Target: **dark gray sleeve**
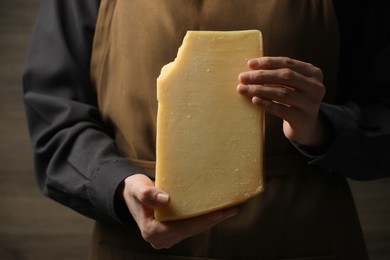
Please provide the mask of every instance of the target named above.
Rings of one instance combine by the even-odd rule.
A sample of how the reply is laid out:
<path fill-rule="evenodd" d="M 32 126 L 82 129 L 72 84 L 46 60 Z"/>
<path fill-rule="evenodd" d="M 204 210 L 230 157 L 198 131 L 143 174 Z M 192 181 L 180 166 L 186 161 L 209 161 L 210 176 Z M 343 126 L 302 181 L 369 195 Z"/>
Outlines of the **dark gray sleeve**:
<path fill-rule="evenodd" d="M 338 100 L 333 104 L 322 103 L 321 111 L 329 120 L 335 131 L 334 139 L 327 152 L 321 155 L 314 155 L 304 147 L 297 146 L 301 151 L 313 159 L 311 163 L 324 167 L 354 179 L 367 180 L 385 177 L 390 177 L 390 45 L 390 1 L 379 0 L 374 2 L 364 1 L 368 3 L 357 5 L 352 5 L 346 1 L 337 1 L 336 5 L 340 29 L 341 42 L 340 67 L 340 79 L 338 87 Z"/>
<path fill-rule="evenodd" d="M 336 136 L 330 148 L 325 154 L 314 159 L 311 163 L 319 165 L 344 175 L 350 178 L 358 180 L 368 180 L 386 177 L 390 177 L 390 102 L 385 103 L 377 102 L 376 104 L 364 105 L 359 105 L 355 103 L 349 103 L 341 106 L 337 105 L 323 104 L 322 109 L 323 113 L 327 115 L 336 131 Z"/>
<path fill-rule="evenodd" d="M 100 0 L 43 0 L 38 15 L 23 73 L 23 84 L 24 98 L 30 132 L 34 151 L 36 176 L 40 187 L 44 194 L 61 203 L 85 215 L 95 219 L 121 221 L 128 213 L 125 208 L 123 212 L 117 212 L 122 208 L 119 200 L 115 200 L 115 192 L 123 179 L 135 173 L 145 173 L 140 169 L 136 168 L 118 154 L 116 148 L 110 128 L 103 123 L 97 106 L 96 93 L 90 81 L 89 70 L 94 32 Z"/>

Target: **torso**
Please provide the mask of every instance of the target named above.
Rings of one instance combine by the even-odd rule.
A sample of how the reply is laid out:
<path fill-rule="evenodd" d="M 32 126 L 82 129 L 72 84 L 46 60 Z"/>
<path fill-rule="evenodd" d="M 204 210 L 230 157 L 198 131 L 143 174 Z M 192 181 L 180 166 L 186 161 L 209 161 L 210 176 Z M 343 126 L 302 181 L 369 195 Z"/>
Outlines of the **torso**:
<path fill-rule="evenodd" d="M 337 24 L 331 0 L 310 1 L 274 0 L 187 0 L 185 5 L 182 0 L 108 0 L 102 2 L 97 28 L 92 65 L 92 74 L 98 93 L 100 109 L 106 121 L 113 124 L 116 130 L 116 139 L 119 150 L 127 158 L 147 170 L 152 176 L 154 172 L 157 105 L 156 94 L 156 80 L 162 66 L 173 60 L 187 30 L 230 30 L 259 29 L 263 32 L 265 56 L 287 56 L 311 63 L 323 70 L 327 89 L 326 100 L 332 102 L 337 79 L 339 42 Z M 346 181 L 341 177 L 334 175 L 314 166 L 307 166 L 306 161 L 291 145 L 282 133 L 282 120 L 267 115 L 266 124 L 266 192 L 242 206 L 239 216 L 199 236 L 187 240 L 167 251 L 158 252 L 164 254 L 204 258 L 278 259 L 311 256 L 326 257 L 322 259 L 366 259 L 365 249 L 352 200 Z M 114 247 L 128 248 L 122 253 L 131 251 L 132 256 L 147 252 L 154 254 L 154 250 L 141 239 L 136 228 L 128 233 L 114 227 L 110 227 L 98 225 L 98 236 Z M 342 239 L 347 237 L 350 241 L 346 244 Z M 127 244 L 121 241 L 131 237 Z M 336 211 L 344 217 L 334 216 Z M 350 239 L 350 233 L 355 237 Z"/>

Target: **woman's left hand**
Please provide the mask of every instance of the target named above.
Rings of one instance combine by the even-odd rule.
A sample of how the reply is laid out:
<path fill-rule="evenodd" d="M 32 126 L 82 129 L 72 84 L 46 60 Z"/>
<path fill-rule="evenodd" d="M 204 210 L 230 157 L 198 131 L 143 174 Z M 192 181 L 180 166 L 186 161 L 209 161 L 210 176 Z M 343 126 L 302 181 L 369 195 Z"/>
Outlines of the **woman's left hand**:
<path fill-rule="evenodd" d="M 325 88 L 323 84 L 323 74 L 321 70 L 311 64 L 285 57 L 262 57 L 249 60 L 248 65 L 251 70 L 241 73 L 239 76 L 240 83 L 236 90 L 241 94 L 251 98 L 252 103 L 264 109 L 268 112 L 284 120 L 283 125 L 283 130 L 285 135 L 289 140 L 294 141 L 307 146 L 318 146 L 323 145 L 326 141 L 326 129 L 324 119 L 319 111 L 321 103 L 325 94 Z"/>

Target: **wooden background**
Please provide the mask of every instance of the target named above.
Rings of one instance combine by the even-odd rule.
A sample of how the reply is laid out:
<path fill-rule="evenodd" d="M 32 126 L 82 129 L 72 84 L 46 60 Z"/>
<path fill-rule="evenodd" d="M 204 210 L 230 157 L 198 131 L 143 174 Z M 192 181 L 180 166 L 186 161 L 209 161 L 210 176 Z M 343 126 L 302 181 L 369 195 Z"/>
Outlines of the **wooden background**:
<path fill-rule="evenodd" d="M 42 196 L 38 189 L 34 178 L 31 146 L 29 140 L 21 95 L 21 69 L 25 56 L 39 2 L 38 0 L 0 0 L 0 259 L 7 260 L 37 260 L 54 259 L 58 260 L 67 259 L 85 259 L 88 254 L 88 248 L 93 223 L 94 222 Z M 351 186 L 355 196 L 370 254 L 372 260 L 390 260 L 390 179 L 369 182 L 351 182 Z"/>

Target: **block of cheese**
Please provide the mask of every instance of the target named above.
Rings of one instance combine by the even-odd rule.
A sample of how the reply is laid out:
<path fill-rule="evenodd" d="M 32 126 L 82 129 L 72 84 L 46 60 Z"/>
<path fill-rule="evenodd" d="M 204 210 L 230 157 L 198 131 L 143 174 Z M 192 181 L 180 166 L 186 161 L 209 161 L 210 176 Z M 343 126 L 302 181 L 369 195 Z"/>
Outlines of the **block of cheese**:
<path fill-rule="evenodd" d="M 253 105 L 249 99 L 238 94 L 236 90 L 239 73 L 248 70 L 247 63 L 248 59 L 262 56 L 262 42 L 261 33 L 256 30 L 220 32 L 207 31 L 188 31 L 178 52 L 176 59 L 163 67 L 157 81 L 158 115 L 157 120 L 157 141 L 156 186 L 170 194 L 170 202 L 166 207 L 156 208 L 155 213 L 156 220 L 167 221 L 189 218 L 239 204 L 261 193 L 264 187 L 263 176 L 263 126 L 264 112 Z"/>

